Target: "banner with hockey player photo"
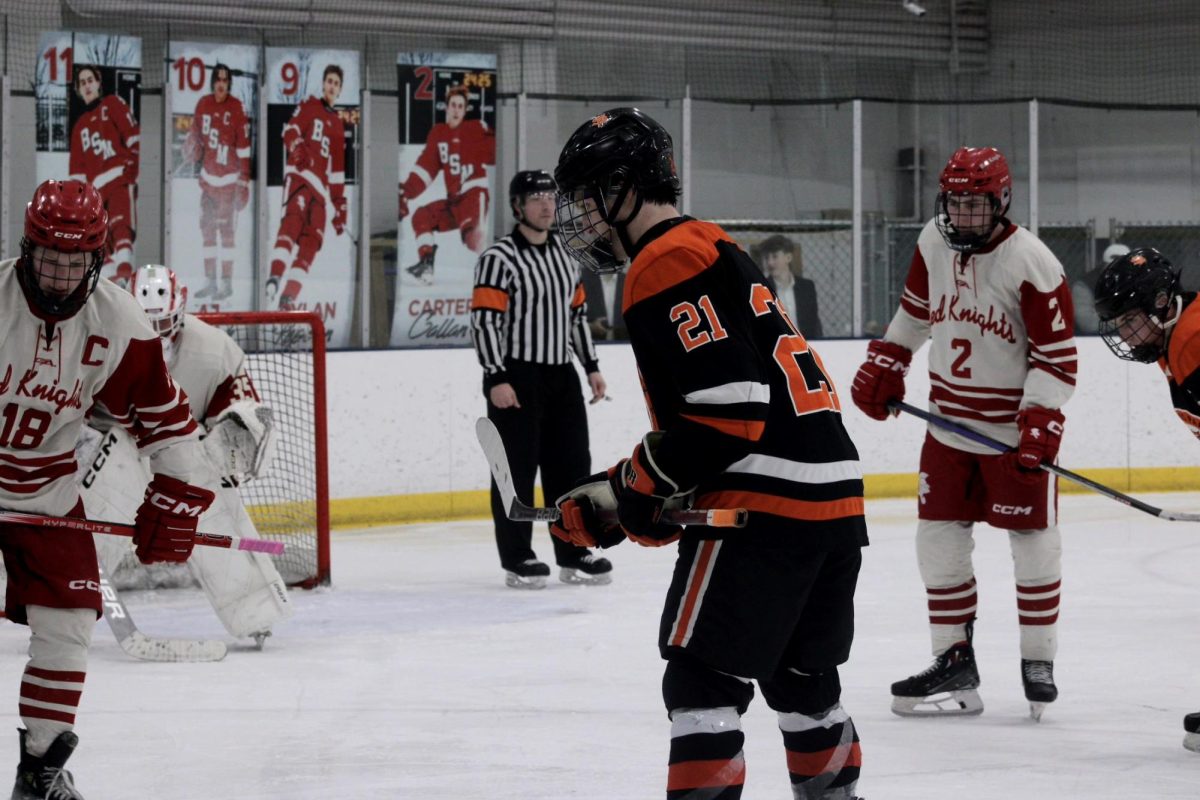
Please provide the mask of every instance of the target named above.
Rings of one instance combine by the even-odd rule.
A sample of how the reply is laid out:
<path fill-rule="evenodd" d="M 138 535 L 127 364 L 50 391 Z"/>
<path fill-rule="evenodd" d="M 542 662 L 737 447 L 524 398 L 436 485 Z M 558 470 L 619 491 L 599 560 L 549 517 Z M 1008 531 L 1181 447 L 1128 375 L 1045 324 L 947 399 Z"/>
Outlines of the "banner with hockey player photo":
<path fill-rule="evenodd" d="M 485 54 L 400 53 L 397 60 L 399 83 L 399 214 L 394 316 L 391 331 L 391 346 L 469 345 L 469 319 L 475 262 L 479 253 L 492 242 L 492 207 L 495 177 L 496 55 Z"/>
<path fill-rule="evenodd" d="M 34 84 L 36 111 L 36 181 L 71 178 L 88 181 L 100 192 L 109 216 L 110 251 L 101 275 L 127 285 L 133 271 L 133 250 L 137 227 L 136 204 L 139 172 L 142 45 L 139 37 L 89 33 L 49 32 L 41 35 Z"/>
<path fill-rule="evenodd" d="M 255 147 L 258 107 L 259 49 L 254 46 L 206 43 L 170 42 L 164 81 L 172 122 L 167 136 L 168 212 L 166 263 L 188 289 L 189 311 L 252 310 L 255 297 Z"/>
<path fill-rule="evenodd" d="M 264 309 L 314 310 L 323 318 L 330 346 L 346 347 L 350 340 L 357 258 L 355 221 L 358 208 L 356 154 L 361 108 L 360 57 L 357 51 L 295 48 L 267 48 L 265 90 L 267 113 L 264 132 L 267 154 L 267 228 L 264 233 L 269 269 L 261 276 Z"/>

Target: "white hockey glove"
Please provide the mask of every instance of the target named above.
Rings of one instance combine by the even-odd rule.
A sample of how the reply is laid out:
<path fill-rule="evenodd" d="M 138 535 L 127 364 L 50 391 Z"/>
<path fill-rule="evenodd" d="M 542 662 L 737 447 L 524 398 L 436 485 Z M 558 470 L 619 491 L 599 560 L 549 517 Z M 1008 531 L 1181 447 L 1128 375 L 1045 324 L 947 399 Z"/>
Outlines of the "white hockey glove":
<path fill-rule="evenodd" d="M 233 404 L 220 414 L 202 443 L 204 451 L 220 475 L 238 480 L 262 476 L 269 468 L 277 445 L 277 431 L 274 425 L 273 412 L 270 408 L 250 400 L 242 400 Z"/>

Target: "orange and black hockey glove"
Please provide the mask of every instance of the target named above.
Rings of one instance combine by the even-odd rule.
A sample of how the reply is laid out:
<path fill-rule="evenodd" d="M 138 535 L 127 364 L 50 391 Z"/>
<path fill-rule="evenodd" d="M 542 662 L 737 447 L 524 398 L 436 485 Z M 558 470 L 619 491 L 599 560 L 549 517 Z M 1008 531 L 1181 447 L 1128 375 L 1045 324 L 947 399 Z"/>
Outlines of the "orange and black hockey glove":
<path fill-rule="evenodd" d="M 904 379 L 908 371 L 913 353 L 903 346 L 883 340 L 872 340 L 868 346 L 867 358 L 858 370 L 851 387 L 851 396 L 855 405 L 872 419 L 885 420 L 892 413 L 888 407 L 889 402 L 903 400 L 905 395 Z"/>
<path fill-rule="evenodd" d="M 664 508 L 676 508 L 680 506 L 678 499 L 682 494 L 677 484 L 658 468 L 654 460 L 653 451 L 661 432 L 651 432 L 635 449 L 631 457 L 617 465 L 614 486 L 617 499 L 617 513 L 621 526 L 629 538 L 645 546 L 661 546 L 676 541 L 683 532 L 682 526 L 662 521 Z"/>
<path fill-rule="evenodd" d="M 551 524 L 550 529 L 554 536 L 581 547 L 611 547 L 624 541 L 626 535 L 616 520 L 617 502 L 612 483 L 613 470 L 589 476 L 581 480 L 570 490 L 554 502 L 562 514 L 559 520 Z"/>
<path fill-rule="evenodd" d="M 216 496 L 212 491 L 186 483 L 173 477 L 159 473 L 154 475 L 146 490 L 143 501 L 136 514 L 134 539 L 136 555 L 142 563 L 167 562 L 185 562 L 191 554 L 200 516 L 206 511 Z"/>

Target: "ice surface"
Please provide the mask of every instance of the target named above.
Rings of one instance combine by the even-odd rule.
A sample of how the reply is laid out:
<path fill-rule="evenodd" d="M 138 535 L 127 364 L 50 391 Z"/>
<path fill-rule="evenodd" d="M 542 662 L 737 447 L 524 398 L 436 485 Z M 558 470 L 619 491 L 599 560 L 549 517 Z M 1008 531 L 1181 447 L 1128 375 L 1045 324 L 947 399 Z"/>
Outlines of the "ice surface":
<path fill-rule="evenodd" d="M 473 521 L 334 534 L 334 589 L 296 594 L 297 617 L 279 628 L 262 653 L 235 647 L 223 663 L 194 665 L 137 663 L 122 654 L 103 622 L 98 625 L 79 722 L 80 748 L 69 763 L 86 798 L 411 798 L 457 800 L 527 798 L 661 798 L 664 794 L 669 725 L 658 693 L 662 667 L 654 643 L 662 598 L 675 548 L 647 549 L 628 543 L 607 553 L 615 563 L 614 583 L 605 587 L 565 586 L 554 575 L 542 593 L 505 589 L 487 522 Z M 1097 496 L 1071 496 L 1061 501 L 1065 544 L 1063 601 L 1056 675 L 1062 693 L 1039 724 L 1031 721 L 1021 690 L 1014 591 L 1006 535 L 980 525 L 975 558 L 981 604 L 975 639 L 986 711 L 978 718 L 911 720 L 890 714 L 888 684 L 928 665 L 929 654 L 923 590 L 914 564 L 914 500 L 870 503 L 871 537 L 857 596 L 858 630 L 853 657 L 842 673 L 845 705 L 860 727 L 864 758 L 860 792 L 872 800 L 919 798 L 1193 798 L 1200 795 L 1200 756 L 1182 749 L 1182 716 L 1200 706 L 1200 525 L 1161 522 Z M 746 717 L 747 800 L 782 800 L 791 796 L 775 716 L 758 697 Z M 224 633 L 198 592 L 126 596 L 138 625 L 149 634 L 218 637 Z M 16 696 L 27 643 L 24 628 L 0 626 L 0 674 L 7 675 L 9 731 L 17 727 Z M 1200 494 L 1147 497 L 1173 509 L 1200 510 Z M 553 553 L 544 528 L 535 533 L 535 547 L 544 560 Z M 15 767 L 18 745 L 13 731 L 8 756 Z"/>

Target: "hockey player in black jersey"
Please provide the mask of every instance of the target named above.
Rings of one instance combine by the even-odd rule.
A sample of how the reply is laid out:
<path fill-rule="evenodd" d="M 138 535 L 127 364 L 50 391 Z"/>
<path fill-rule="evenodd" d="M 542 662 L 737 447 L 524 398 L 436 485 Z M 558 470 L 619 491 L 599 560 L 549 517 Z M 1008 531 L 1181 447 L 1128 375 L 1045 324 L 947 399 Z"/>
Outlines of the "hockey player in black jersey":
<path fill-rule="evenodd" d="M 680 190 L 669 133 L 637 108 L 617 108 L 586 121 L 569 139 L 557 163 L 558 225 L 567 245 L 586 264 L 599 271 L 619 269 L 628 261 L 623 300 L 624 315 L 654 427 L 626 458 L 556 500 L 563 516 L 554 533 L 581 546 L 612 545 L 629 538 L 650 547 L 679 541 L 676 565 L 663 609 L 658 644 L 666 665 L 662 687 L 672 727 L 666 797 L 739 798 L 745 776 L 740 719 L 758 687 L 778 716 L 795 797 L 845 800 L 854 796 L 861 760 L 857 730 L 840 703 L 839 667 L 848 657 L 853 635 L 853 598 L 866 536 L 859 456 L 842 423 L 839 397 L 817 354 L 791 322 L 758 266 L 718 226 L 680 215 L 675 206 Z M 694 504 L 699 507 L 743 507 L 751 512 L 748 526 L 727 537 L 722 529 L 694 526 L 683 529 L 660 521 L 662 509 Z M 615 510 L 620 524 L 601 523 L 596 505 Z"/>

